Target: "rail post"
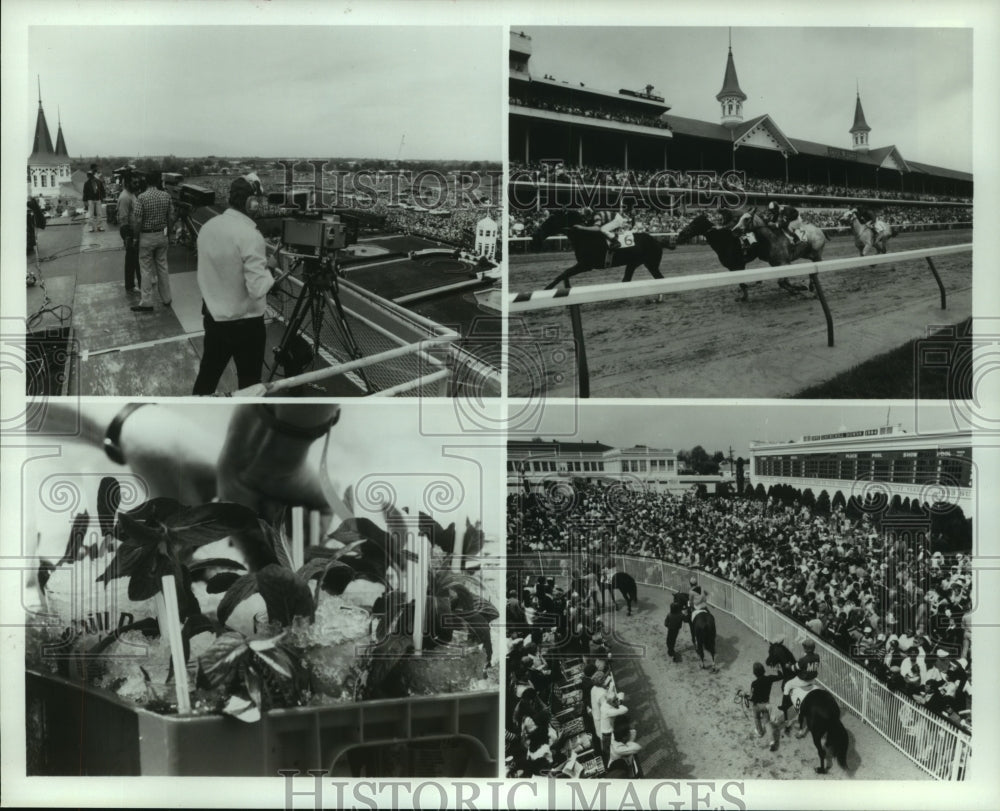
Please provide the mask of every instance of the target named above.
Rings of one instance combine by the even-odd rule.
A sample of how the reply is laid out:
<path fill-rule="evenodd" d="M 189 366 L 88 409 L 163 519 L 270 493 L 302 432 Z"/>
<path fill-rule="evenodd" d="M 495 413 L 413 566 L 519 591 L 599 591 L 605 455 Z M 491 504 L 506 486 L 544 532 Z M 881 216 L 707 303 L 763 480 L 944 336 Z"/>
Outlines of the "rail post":
<path fill-rule="evenodd" d="M 579 305 L 569 306 L 573 334 L 576 351 L 577 369 L 577 390 L 579 398 L 589 398 L 590 394 L 589 369 L 586 354 L 585 339 Z M 564 285 L 567 290 L 571 287 L 568 279 L 564 279 Z"/>
<path fill-rule="evenodd" d="M 942 281 L 934 263 L 931 257 L 927 256 L 925 259 L 936 281 L 940 291 L 941 307 L 942 310 L 947 309 L 946 304 L 946 291 Z"/>
<path fill-rule="evenodd" d="M 832 316 L 820 282 L 818 273 L 814 273 L 809 275 L 815 291 L 815 292 L 820 303 L 826 320 L 827 330 L 828 347 L 834 347 L 834 332 Z"/>

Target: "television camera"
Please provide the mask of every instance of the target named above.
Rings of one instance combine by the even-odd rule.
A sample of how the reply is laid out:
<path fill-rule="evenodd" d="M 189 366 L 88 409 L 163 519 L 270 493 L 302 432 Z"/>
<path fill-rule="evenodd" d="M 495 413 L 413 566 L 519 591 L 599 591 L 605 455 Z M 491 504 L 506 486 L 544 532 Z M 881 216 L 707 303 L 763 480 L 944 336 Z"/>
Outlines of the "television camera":
<path fill-rule="evenodd" d="M 193 246 L 196 245 L 198 228 L 192 218 L 193 213 L 197 208 L 215 205 L 215 192 L 205 187 L 194 184 L 183 182 L 183 176 L 178 173 L 163 172 L 161 176 L 164 190 L 169 194 L 173 203 L 178 222 L 178 238 L 180 242 Z"/>
<path fill-rule="evenodd" d="M 330 325 L 354 361 L 363 358 L 340 298 L 338 253 L 357 238 L 356 224 L 352 234 L 340 215 L 315 212 L 281 219 L 280 252 L 292 261 L 281 279 L 287 278 L 301 267 L 301 287 L 278 346 L 273 349 L 276 362 L 268 379 L 273 380 L 280 365 L 285 375 L 292 376 L 304 372 L 318 356 L 324 322 Z M 362 369 L 355 371 L 369 392 L 376 391 Z M 305 333 L 311 327 L 311 340 L 305 339 Z"/>

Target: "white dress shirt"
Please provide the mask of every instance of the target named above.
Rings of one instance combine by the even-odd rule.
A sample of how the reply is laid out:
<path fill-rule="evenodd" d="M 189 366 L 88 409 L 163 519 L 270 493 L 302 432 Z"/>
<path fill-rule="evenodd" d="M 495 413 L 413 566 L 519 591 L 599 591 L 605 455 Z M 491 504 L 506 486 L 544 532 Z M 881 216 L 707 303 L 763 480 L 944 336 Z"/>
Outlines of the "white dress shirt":
<path fill-rule="evenodd" d="M 249 217 L 231 207 L 223 213 L 211 219 L 202 226 L 197 239 L 198 259 L 197 275 L 199 287 L 208 310 L 216 321 L 229 321 L 264 316 L 267 295 L 275 281 L 268 268 L 264 238 Z"/>

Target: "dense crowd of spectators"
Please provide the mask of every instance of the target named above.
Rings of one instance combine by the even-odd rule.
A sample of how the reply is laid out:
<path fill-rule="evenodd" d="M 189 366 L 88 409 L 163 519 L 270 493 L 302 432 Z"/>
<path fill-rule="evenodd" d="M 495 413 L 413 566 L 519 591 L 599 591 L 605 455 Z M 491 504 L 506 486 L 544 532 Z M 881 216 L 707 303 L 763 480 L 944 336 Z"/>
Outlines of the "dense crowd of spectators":
<path fill-rule="evenodd" d="M 585 108 L 575 105 L 562 104 L 534 99 L 527 99 L 516 96 L 510 96 L 508 102 L 512 105 L 546 110 L 591 118 L 595 118 L 662 129 L 671 130 L 670 124 L 658 116 L 628 113 L 609 107 L 592 104 Z"/>
<path fill-rule="evenodd" d="M 593 570 L 572 593 L 555 585 L 553 579 L 538 578 L 533 590 L 514 588 L 507 595 L 507 678 L 506 753 L 507 777 L 549 775 L 579 778 L 601 776 L 642 777 L 636 756 L 641 750 L 633 717 L 629 714 L 628 696 L 620 691 L 612 670 L 613 656 L 601 618 L 601 595 L 598 591 L 597 572 Z"/>
<path fill-rule="evenodd" d="M 903 231 L 915 226 L 936 225 L 934 224 L 972 226 L 972 212 L 970 208 L 944 206 L 938 207 L 888 206 L 872 209 L 874 213 L 898 231 Z M 681 217 L 662 210 L 637 206 L 633 211 L 635 218 L 635 231 L 659 234 L 677 234 L 695 214 L 694 209 L 688 217 Z M 836 229 L 843 233 L 849 232 L 849 227 L 840 221 L 847 208 L 798 208 L 802 220 L 824 229 Z M 531 237 L 538 226 L 550 216 L 550 210 L 534 211 L 516 211 L 511 213 L 509 237 Z"/>
<path fill-rule="evenodd" d="M 653 558 L 722 577 L 755 595 L 862 663 L 883 681 L 955 723 L 966 725 L 971 705 L 971 555 L 942 553 L 945 539 L 937 537 L 928 543 L 904 542 L 878 530 L 867 512 L 851 519 L 842 505 L 825 514 L 796 500 L 722 497 L 711 499 L 662 493 L 610 491 L 599 485 L 579 485 L 569 509 L 557 509 L 537 494 L 509 497 L 507 537 L 519 544 L 521 553 L 566 552 L 572 539 L 584 538 L 596 555 L 621 554 Z"/>
<path fill-rule="evenodd" d="M 694 176 L 682 171 L 667 174 L 660 170 L 626 170 L 620 167 L 598 166 L 579 167 L 548 163 L 511 161 L 511 171 L 525 172 L 517 179 L 539 182 L 570 182 L 574 180 L 589 183 L 603 183 L 609 185 L 621 185 L 627 182 L 640 186 L 651 183 L 662 188 L 692 188 L 695 183 L 710 189 L 706 176 Z M 866 187 L 853 187 L 815 183 L 786 182 L 781 180 L 744 175 L 741 183 L 734 175 L 728 182 L 732 187 L 758 193 L 816 196 L 851 197 L 924 202 L 948 202 L 971 203 L 971 198 L 958 196 L 899 191 Z"/>

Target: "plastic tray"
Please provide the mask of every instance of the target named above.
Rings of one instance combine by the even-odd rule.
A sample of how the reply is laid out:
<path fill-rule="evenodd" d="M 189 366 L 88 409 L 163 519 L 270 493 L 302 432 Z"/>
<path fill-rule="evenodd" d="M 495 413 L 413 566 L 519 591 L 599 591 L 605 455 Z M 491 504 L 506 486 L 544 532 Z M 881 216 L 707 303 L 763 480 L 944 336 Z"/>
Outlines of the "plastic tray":
<path fill-rule="evenodd" d="M 27 774 L 33 775 L 75 776 L 82 775 L 252 776 L 278 775 L 279 770 L 327 769 L 332 775 L 421 777 L 426 776 L 481 777 L 498 775 L 499 693 L 489 691 L 274 710 L 252 725 L 224 716 L 177 717 L 161 715 L 131 705 L 109 692 L 29 669 L 26 674 Z"/>

